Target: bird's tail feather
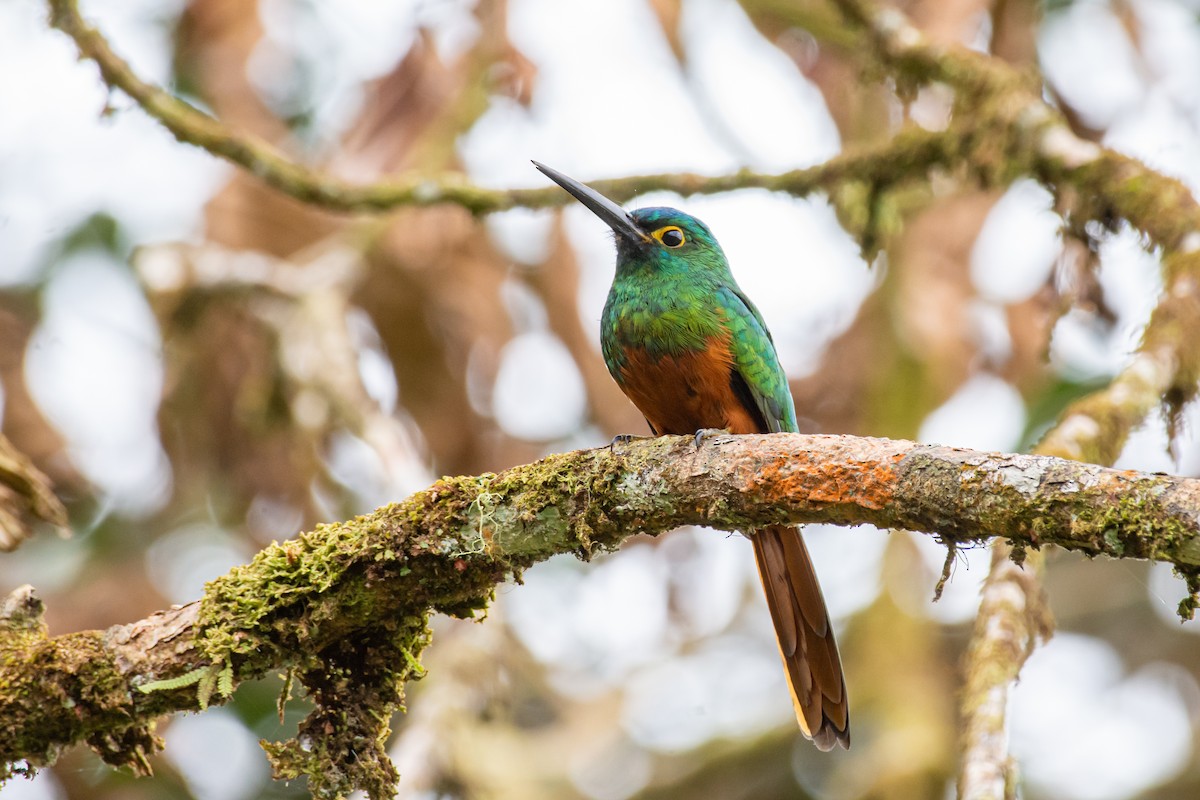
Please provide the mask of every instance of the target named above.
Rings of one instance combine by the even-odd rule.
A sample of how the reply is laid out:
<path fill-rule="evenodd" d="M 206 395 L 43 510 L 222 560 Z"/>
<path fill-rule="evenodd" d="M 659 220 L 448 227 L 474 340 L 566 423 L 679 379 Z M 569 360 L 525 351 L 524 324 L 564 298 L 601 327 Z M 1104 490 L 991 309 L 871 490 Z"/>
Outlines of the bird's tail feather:
<path fill-rule="evenodd" d="M 836 743 L 847 749 L 850 743 L 847 695 L 839 654 L 825 603 L 807 548 L 797 528 L 778 525 L 757 530 L 752 537 L 758 569 L 775 629 L 798 721 L 803 731 L 821 750 L 829 751 Z"/>

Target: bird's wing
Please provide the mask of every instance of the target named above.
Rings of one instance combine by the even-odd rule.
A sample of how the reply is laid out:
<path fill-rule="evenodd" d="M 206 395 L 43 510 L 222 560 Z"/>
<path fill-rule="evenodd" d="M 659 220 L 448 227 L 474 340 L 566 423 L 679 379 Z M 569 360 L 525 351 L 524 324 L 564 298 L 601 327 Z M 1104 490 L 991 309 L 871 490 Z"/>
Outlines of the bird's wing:
<path fill-rule="evenodd" d="M 779 363 L 773 340 L 757 308 L 736 285 L 720 287 L 717 295 L 731 334 L 730 347 L 736 371 L 742 380 L 767 424 L 768 432 L 797 431 L 797 426 L 794 405 L 785 374 Z"/>

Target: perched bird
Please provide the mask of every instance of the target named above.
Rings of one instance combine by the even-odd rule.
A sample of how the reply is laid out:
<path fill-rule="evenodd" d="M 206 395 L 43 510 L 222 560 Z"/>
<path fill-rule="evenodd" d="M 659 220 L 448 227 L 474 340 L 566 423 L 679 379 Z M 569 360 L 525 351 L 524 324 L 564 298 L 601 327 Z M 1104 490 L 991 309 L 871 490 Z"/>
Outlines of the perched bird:
<path fill-rule="evenodd" d="M 723 429 L 735 434 L 797 431 L 793 400 L 771 336 L 758 310 L 737 285 L 720 245 L 703 222 L 674 208 L 656 207 L 627 211 L 586 185 L 535 161 L 534 165 L 605 222 L 615 233 L 617 252 L 616 274 L 603 311 L 601 326 L 602 352 L 611 375 L 645 417 L 653 434 L 697 434 L 709 429 Z M 828 613 L 807 548 L 797 528 L 774 524 L 751 533 L 753 548 L 801 729 L 823 751 L 837 744 L 849 748 L 848 702 L 842 668 Z"/>

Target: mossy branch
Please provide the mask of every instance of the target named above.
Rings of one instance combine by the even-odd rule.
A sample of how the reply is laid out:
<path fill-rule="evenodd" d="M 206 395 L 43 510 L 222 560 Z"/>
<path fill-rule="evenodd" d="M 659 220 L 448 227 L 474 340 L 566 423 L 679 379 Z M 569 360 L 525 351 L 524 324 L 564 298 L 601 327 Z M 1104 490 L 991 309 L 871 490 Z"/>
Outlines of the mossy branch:
<path fill-rule="evenodd" d="M 1110 227 L 1123 219 L 1169 254 L 1189 255 L 1200 250 L 1200 206 L 1184 183 L 1151 169 L 1138 160 L 1075 135 L 1063 113 L 1045 102 L 1041 77 L 1031 70 L 1020 70 L 999 59 L 958 46 L 936 46 L 895 7 L 877 7 L 866 0 L 832 0 L 850 24 L 866 32 L 872 44 L 860 57 L 877 61 L 893 74 L 898 84 L 910 88 L 938 81 L 955 89 L 955 107 L 949 129 L 964 140 L 959 145 L 964 162 L 986 184 L 1003 185 L 1019 177 L 1033 177 L 1053 192 L 1073 227 L 1081 230 L 1084 222 L 1096 221 Z"/>
<path fill-rule="evenodd" d="M 1039 641 L 1049 638 L 1054 625 L 1041 584 L 1045 561 L 1038 552 L 1016 564 L 1010 546 L 998 541 L 993 544 L 992 567 L 981 591 L 981 602 L 964 662 L 960 704 L 962 756 L 958 784 L 960 798 L 1010 798 L 1016 777 L 1008 750 L 1006 726 L 1009 695 L 1022 667 Z M 1108 386 L 1072 404 L 1037 446 L 1037 453 L 1108 465 L 1115 461 L 1130 432 L 1161 405 L 1164 399 L 1182 394 L 1181 386 L 1194 387 L 1200 358 L 1186 333 L 1187 325 L 1198 325 L 1196 293 L 1200 287 L 1200 256 L 1174 256 L 1167 268 L 1168 280 L 1164 297 L 1143 332 L 1142 343 L 1129 365 Z M 1190 567 L 1178 569 L 1194 587 L 1200 570 Z M 1194 593 L 1181 603 L 1181 614 L 1191 616 Z"/>
<path fill-rule="evenodd" d="M 907 83 L 945 82 L 959 90 L 960 108 L 945 131 L 935 132 L 909 126 L 885 142 L 850 150 L 817 166 L 774 174 L 742 170 L 728 175 L 664 174 L 634 176 L 593 182 L 596 188 L 620 202 L 647 191 L 666 190 L 684 195 L 721 193 L 743 188 L 761 188 L 803 197 L 821 191 L 836 199 L 865 187 L 867 197 L 908 181 L 925 181 L 934 170 L 964 167 L 984 185 L 1003 185 L 1021 176 L 1031 176 L 1046 184 L 1081 225 L 1086 220 L 1126 220 L 1165 249 L 1187 253 L 1200 249 L 1200 210 L 1186 187 L 1128 157 L 1074 136 L 1062 115 L 1043 101 L 1036 76 L 1012 69 L 995 59 L 960 48 L 935 48 L 895 9 L 876 10 L 861 0 L 836 0 L 836 6 L 876 44 L 875 56 Z M 180 141 L 197 146 L 246 170 L 275 188 L 299 200 L 338 212 L 378 212 L 401 207 L 454 203 L 478 215 L 518 207 L 543 208 L 570 202 L 569 196 L 552 186 L 535 189 L 491 189 L 474 185 L 460 174 L 410 176 L 368 184 L 351 183 L 293 160 L 261 138 L 237 130 L 141 78 L 80 15 L 76 0 L 48 0 L 51 24 L 72 38 L 82 57 L 95 61 L 106 84 L 127 94 Z"/>
<path fill-rule="evenodd" d="M 1007 749 L 1006 722 L 1010 690 L 1037 643 L 1050 636 L 1054 625 L 1041 584 L 1044 561 L 1039 552 L 1015 564 L 1011 547 L 999 541 L 993 544 L 992 567 L 981 591 L 981 603 L 964 662 L 960 701 L 962 762 L 959 773 L 959 796 L 965 798 L 1007 798 L 1016 775 Z M 1036 447 L 1038 454 L 1109 465 L 1117 458 L 1131 431 L 1163 403 L 1163 398 L 1189 397 L 1194 393 L 1200 360 L 1188 328 L 1199 325 L 1197 294 L 1200 289 L 1200 253 L 1173 257 L 1168 261 L 1165 295 L 1144 330 L 1141 345 L 1128 366 L 1106 387 L 1072 404 Z M 1200 568 L 1176 566 L 1194 588 Z M 1192 616 L 1195 599 L 1194 590 L 1181 604 L 1181 615 Z"/>
<path fill-rule="evenodd" d="M 1186 186 L 1132 159 L 1074 135 L 1063 115 L 1043 101 L 1042 82 L 1033 72 L 1019 71 L 1000 60 L 959 47 L 936 47 L 896 8 L 877 6 L 867 0 L 833 0 L 850 24 L 873 42 L 868 50 L 906 89 L 935 80 L 956 89 L 956 120 L 977 119 L 970 161 L 985 181 L 1001 182 L 1018 173 L 1033 176 L 1053 192 L 1069 226 L 1084 236 L 1086 222 L 1097 221 L 1112 229 L 1124 219 L 1162 250 L 1166 290 L 1146 329 L 1132 363 L 1107 387 L 1073 404 L 1038 446 L 1040 453 L 1110 465 L 1116 459 L 1131 430 L 1161 406 L 1167 410 L 1172 433 L 1181 410 L 1200 389 L 1200 352 L 1193 346 L 1200 329 L 1200 206 Z M 1002 798 L 1010 796 L 1015 776 L 1007 747 L 1006 719 L 1009 691 L 1038 639 L 1048 637 L 1052 624 L 1040 583 L 1042 559 L 1032 558 L 1025 568 L 1010 561 L 1011 549 L 997 542 L 964 666 L 964 688 L 960 702 L 962 753 L 958 786 L 960 798 Z M 1188 581 L 1190 594 L 1180 606 L 1181 615 L 1192 616 L 1200 571 L 1189 565 L 1178 570 Z"/>
<path fill-rule="evenodd" d="M 265 140 L 232 127 L 161 88 L 141 79 L 126 61 L 114 52 L 103 35 L 81 17 L 76 0 L 48 0 L 51 25 L 70 36 L 82 56 L 95 62 L 106 85 L 129 95 L 144 111 L 170 131 L 179 141 L 199 147 L 248 171 L 276 189 L 306 203 L 340 212 L 377 212 L 404 206 L 426 206 L 452 202 L 478 215 L 518 207 L 535 208 L 557 206 L 571 201 L 558 187 L 499 190 L 472 185 L 462 174 L 409 177 L 369 184 L 356 184 L 294 161 Z M 954 161 L 954 138 L 946 133 L 913 130 L 880 145 L 850 152 L 813 167 L 773 175 L 744 170 L 729 175 L 709 177 L 692 174 L 649 175 L 594 182 L 596 188 L 620 202 L 647 191 L 667 190 L 686 195 L 719 193 L 742 188 L 763 188 L 802 196 L 832 189 L 846 182 L 865 182 L 880 187 L 909 178 L 923 178 L 931 169 Z"/>
<path fill-rule="evenodd" d="M 1107 469 L 1048 457 L 986 453 L 881 439 L 779 434 L 716 437 L 697 449 L 691 437 L 665 437 L 618 447 L 565 453 L 494 475 L 443 479 L 428 489 L 357 519 L 326 525 L 265 549 L 250 563 L 209 584 L 202 600 L 127 625 L 48 638 L 41 622 L 25 613 L 0 619 L 0 760 L 48 764 L 62 747 L 85 740 L 109 762 L 146 770 L 146 756 L 160 745 L 151 732 L 155 716 L 223 701 L 237 683 L 276 670 L 293 669 L 318 705 L 295 741 L 269 748 L 279 777 L 307 775 L 314 794 L 327 798 L 365 787 L 372 797 L 388 797 L 396 778 L 383 750 L 391 714 L 403 700 L 403 683 L 422 674 L 418 658 L 428 640 L 429 613 L 469 616 L 488 605 L 496 585 L 556 553 L 590 554 L 616 548 L 633 533 L 657 534 L 691 523 L 735 531 L 778 522 L 864 523 L 923 531 L 960 544 L 999 536 L 1026 548 L 1050 543 L 1092 555 L 1151 558 L 1188 566 L 1200 564 L 1200 480 Z M 219 691 L 200 697 L 196 687 L 205 675 L 219 675 Z"/>

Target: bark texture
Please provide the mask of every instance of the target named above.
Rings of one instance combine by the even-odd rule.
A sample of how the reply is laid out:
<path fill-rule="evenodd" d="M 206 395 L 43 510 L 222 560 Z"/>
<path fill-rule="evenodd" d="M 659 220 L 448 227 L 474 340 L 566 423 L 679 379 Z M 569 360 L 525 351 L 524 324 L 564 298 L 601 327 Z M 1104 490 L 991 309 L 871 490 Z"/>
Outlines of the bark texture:
<path fill-rule="evenodd" d="M 590 554 L 617 547 L 633 533 L 659 534 L 690 523 L 737 531 L 777 523 L 819 522 L 875 525 L 929 532 L 958 546 L 1001 536 L 1020 549 L 1052 544 L 1094 555 L 1162 559 L 1190 572 L 1200 561 L 1200 480 L 1107 469 L 1049 457 L 990 453 L 873 438 L 779 434 L 717 437 L 696 448 L 692 437 L 663 437 L 618 447 L 570 452 L 496 474 L 444 479 L 424 491 L 357 519 L 326 525 L 264 550 L 250 563 L 209 584 L 204 598 L 131 624 L 48 638 L 32 590 L 19 590 L 6 603 L 0 654 L 0 722 L 10 734 L 0 744 L 0 759 L 45 765 L 66 745 L 84 740 L 110 762 L 145 771 L 147 755 L 160 745 L 151 732 L 156 715 L 200 708 L 229 696 L 238 683 L 280 669 L 293 671 L 318 704 L 294 741 L 268 747 L 279 777 L 307 775 L 316 794 L 331 797 L 357 786 L 380 798 L 395 787 L 395 772 L 382 750 L 391 713 L 403 700 L 403 683 L 423 672 L 417 659 L 428 639 L 428 617 L 433 611 L 466 617 L 487 606 L 496 585 L 556 553 Z"/>

